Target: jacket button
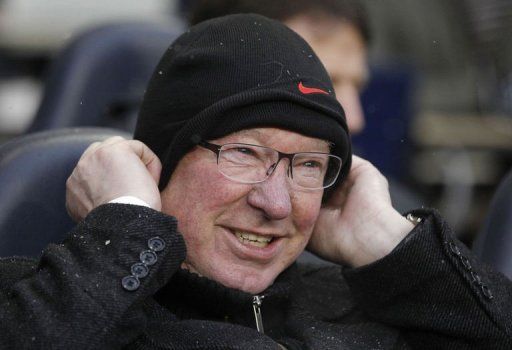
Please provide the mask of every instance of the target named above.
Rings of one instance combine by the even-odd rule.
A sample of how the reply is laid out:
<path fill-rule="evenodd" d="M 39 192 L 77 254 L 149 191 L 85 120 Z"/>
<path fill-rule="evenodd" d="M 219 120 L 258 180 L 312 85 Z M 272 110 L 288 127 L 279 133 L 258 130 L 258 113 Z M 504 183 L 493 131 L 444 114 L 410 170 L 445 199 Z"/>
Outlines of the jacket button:
<path fill-rule="evenodd" d="M 156 252 L 158 252 L 162 251 L 165 247 L 165 241 L 159 237 L 153 237 L 148 240 L 148 247 L 152 250 Z"/>
<path fill-rule="evenodd" d="M 131 271 L 132 275 L 138 278 L 143 278 L 147 276 L 149 272 L 149 269 L 145 264 L 141 263 L 136 263 L 131 266 Z"/>
<path fill-rule="evenodd" d="M 146 265 L 149 266 L 154 265 L 157 261 L 157 257 L 156 253 L 150 250 L 147 250 L 140 253 L 140 261 Z"/>
<path fill-rule="evenodd" d="M 133 276 L 127 276 L 122 279 L 122 285 L 125 290 L 130 291 L 134 291 L 138 289 L 140 285 L 140 282 L 137 277 Z"/>

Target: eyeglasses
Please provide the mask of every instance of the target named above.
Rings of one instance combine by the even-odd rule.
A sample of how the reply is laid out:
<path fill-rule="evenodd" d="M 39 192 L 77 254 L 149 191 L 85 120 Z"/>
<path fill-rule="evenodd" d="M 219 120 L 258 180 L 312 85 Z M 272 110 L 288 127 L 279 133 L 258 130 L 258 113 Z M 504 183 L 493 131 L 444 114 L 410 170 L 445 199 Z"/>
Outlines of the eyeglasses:
<path fill-rule="evenodd" d="M 233 143 L 218 145 L 203 141 L 199 145 L 217 154 L 217 163 L 219 172 L 229 179 L 235 182 L 249 184 L 261 183 L 270 177 L 282 159 L 288 159 L 289 163 L 287 174 L 298 187 L 311 190 L 318 190 L 327 188 L 335 183 L 341 169 L 342 161 L 339 157 L 331 154 L 318 152 L 283 153 L 272 148 L 256 145 L 240 143 Z"/>

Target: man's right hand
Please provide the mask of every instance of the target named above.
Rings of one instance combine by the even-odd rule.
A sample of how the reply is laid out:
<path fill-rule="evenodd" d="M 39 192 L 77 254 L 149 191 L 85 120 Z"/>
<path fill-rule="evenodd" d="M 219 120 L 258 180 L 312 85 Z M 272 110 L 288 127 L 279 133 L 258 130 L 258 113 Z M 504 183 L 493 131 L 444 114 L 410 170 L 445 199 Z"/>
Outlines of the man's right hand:
<path fill-rule="evenodd" d="M 161 201 L 158 186 L 161 169 L 161 163 L 157 156 L 142 142 L 134 140 L 126 140 L 119 136 L 115 136 L 104 141 L 91 144 L 84 152 L 66 184 L 66 207 L 71 217 L 77 221 L 82 220 L 93 209 L 114 199 L 124 196 L 133 196 L 142 200 L 155 210 L 161 210 Z"/>

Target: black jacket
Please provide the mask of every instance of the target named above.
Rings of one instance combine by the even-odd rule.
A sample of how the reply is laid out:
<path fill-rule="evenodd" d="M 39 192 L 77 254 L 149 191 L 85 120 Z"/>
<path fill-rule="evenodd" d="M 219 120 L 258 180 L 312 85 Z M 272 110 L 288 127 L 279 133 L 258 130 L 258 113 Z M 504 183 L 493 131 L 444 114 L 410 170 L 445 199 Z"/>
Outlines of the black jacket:
<path fill-rule="evenodd" d="M 276 282 L 264 292 L 261 311 L 265 335 L 256 330 L 252 296 L 179 269 L 187 251 L 174 218 L 144 207 L 116 204 L 98 207 L 73 230 L 64 244 L 48 246 L 39 261 L 20 258 L 7 258 L 0 261 L 0 349 L 36 348 L 75 349 L 129 348 L 134 349 L 278 349 L 278 343 L 289 349 L 512 349 L 512 288 L 510 280 L 477 262 L 463 245 L 452 237 L 450 230 L 434 210 L 421 210 L 414 213 L 425 218 L 390 255 L 372 264 L 360 268 L 292 266 L 280 275 Z M 157 253 L 158 259 L 134 291 L 126 291 L 120 281 L 130 273 L 130 267 L 139 260 L 140 253 L 148 249 L 147 241 L 156 235 L 166 242 L 165 249 Z"/>

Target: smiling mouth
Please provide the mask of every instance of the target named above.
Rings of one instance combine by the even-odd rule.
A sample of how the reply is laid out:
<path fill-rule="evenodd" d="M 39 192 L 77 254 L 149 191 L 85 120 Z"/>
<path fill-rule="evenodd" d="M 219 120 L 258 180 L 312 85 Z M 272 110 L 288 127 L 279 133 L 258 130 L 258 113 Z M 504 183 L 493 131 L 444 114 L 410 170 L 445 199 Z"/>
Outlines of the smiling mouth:
<path fill-rule="evenodd" d="M 260 248 L 264 248 L 270 244 L 270 243 L 273 239 L 272 237 L 257 235 L 256 234 L 239 231 L 235 231 L 235 235 L 242 244 L 250 245 L 255 246 Z"/>

